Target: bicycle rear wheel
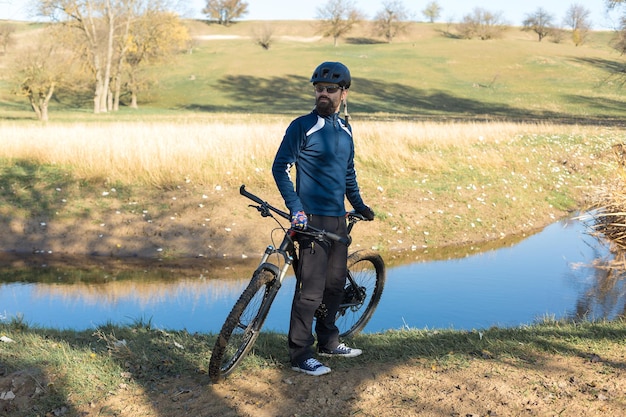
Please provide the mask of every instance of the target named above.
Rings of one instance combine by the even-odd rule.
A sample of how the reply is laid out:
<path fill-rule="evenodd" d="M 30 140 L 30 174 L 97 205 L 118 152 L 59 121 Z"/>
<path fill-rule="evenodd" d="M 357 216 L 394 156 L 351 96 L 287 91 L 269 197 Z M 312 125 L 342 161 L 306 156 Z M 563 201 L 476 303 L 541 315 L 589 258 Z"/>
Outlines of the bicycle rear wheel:
<path fill-rule="evenodd" d="M 350 337 L 355 335 L 363 329 L 370 319 L 380 300 L 384 287 L 386 276 L 384 261 L 380 255 L 372 251 L 362 250 L 351 254 L 348 258 L 348 278 L 344 292 L 344 298 L 336 317 L 336 324 L 339 329 L 340 337 Z"/>
<path fill-rule="evenodd" d="M 255 272 L 250 282 L 237 301 L 227 317 L 219 334 L 212 352 L 209 364 L 209 376 L 213 383 L 217 383 L 233 371 L 253 346 L 259 334 L 264 321 L 269 311 L 269 307 L 279 288 L 276 278 L 276 274 L 270 270 L 261 268 Z"/>

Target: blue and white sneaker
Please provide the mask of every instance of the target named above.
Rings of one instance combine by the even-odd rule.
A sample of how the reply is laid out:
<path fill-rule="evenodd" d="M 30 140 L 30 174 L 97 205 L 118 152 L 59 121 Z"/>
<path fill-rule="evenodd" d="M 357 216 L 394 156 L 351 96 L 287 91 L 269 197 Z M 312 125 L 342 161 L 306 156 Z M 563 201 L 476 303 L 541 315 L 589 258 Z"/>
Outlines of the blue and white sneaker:
<path fill-rule="evenodd" d="M 351 348 L 342 343 L 337 346 L 337 347 L 333 349 L 319 348 L 319 355 L 329 357 L 344 357 L 349 358 L 358 356 L 362 354 L 362 350 L 355 348 Z"/>
<path fill-rule="evenodd" d="M 332 371 L 330 368 L 324 365 L 315 358 L 310 358 L 305 360 L 304 360 L 297 365 L 292 366 L 292 370 L 305 373 L 314 376 L 318 376 L 326 374 Z"/>

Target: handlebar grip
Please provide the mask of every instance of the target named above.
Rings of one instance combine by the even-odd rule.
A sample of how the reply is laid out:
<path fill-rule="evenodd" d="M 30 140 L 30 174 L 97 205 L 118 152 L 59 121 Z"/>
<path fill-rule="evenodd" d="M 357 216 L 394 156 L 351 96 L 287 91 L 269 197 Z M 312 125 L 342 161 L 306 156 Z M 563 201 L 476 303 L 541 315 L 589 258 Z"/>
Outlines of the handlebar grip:
<path fill-rule="evenodd" d="M 264 203 L 261 199 L 245 190 L 245 185 L 241 185 L 240 190 L 240 194 L 260 204 L 262 204 Z"/>
<path fill-rule="evenodd" d="M 245 184 L 240 186 L 240 194 L 263 206 L 272 211 L 273 211 L 282 217 L 289 220 L 292 217 L 287 213 L 272 206 L 255 195 L 245 190 Z"/>

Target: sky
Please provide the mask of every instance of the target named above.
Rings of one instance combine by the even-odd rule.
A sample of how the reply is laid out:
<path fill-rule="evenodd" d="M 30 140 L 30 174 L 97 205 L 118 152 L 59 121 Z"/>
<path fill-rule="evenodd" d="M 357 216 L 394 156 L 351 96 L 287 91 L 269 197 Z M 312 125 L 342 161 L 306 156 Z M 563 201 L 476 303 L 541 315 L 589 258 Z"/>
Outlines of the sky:
<path fill-rule="evenodd" d="M 580 4 L 590 10 L 592 27 L 600 30 L 617 28 L 619 13 L 606 14 L 605 0 L 535 0 L 513 1 L 491 0 L 437 0 L 442 9 L 442 13 L 439 20 L 443 22 L 457 22 L 464 16 L 472 12 L 473 8 L 480 7 L 491 12 L 499 12 L 508 24 L 520 26 L 526 15 L 532 13 L 541 7 L 554 16 L 554 22 L 560 24 L 563 19 L 568 8 L 573 4 Z M 242 20 L 312 20 L 316 18 L 318 8 L 328 2 L 328 0 L 311 1 L 307 0 L 247 0 L 249 12 Z M 29 0 L 0 0 L 0 19 L 30 20 L 28 10 Z M 186 17 L 203 18 L 201 11 L 206 4 L 206 0 L 178 0 Z M 363 12 L 371 20 L 381 8 L 384 0 L 353 0 L 355 6 Z M 421 21 L 425 20 L 421 12 L 430 0 L 403 0 L 402 2 L 407 10 L 414 15 L 414 20 Z"/>

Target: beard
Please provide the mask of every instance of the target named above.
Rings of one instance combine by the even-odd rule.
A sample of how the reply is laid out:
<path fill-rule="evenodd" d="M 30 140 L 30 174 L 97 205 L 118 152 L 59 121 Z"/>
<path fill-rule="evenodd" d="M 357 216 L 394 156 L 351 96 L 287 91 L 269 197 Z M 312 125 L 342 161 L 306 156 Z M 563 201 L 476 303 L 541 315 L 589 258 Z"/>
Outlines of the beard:
<path fill-rule="evenodd" d="M 335 113 L 338 107 L 338 103 L 336 103 L 329 97 L 322 96 L 317 98 L 316 103 L 316 109 L 318 113 L 322 116 L 329 116 Z M 324 98 L 327 100 L 320 100 Z"/>

